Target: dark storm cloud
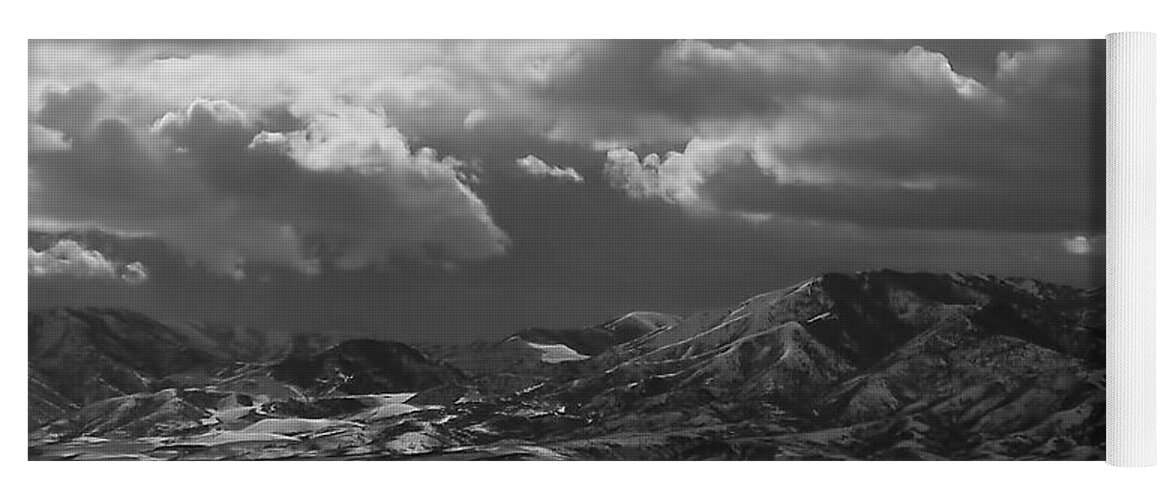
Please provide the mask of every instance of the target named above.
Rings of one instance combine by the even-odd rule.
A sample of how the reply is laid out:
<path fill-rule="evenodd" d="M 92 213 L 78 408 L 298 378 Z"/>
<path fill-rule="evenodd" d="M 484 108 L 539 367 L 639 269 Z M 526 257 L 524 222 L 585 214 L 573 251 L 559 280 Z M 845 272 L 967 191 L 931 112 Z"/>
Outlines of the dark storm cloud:
<path fill-rule="evenodd" d="M 497 335 L 528 324 L 572 325 L 637 308 L 687 313 L 827 271 L 882 267 L 1027 275 L 1080 284 L 1100 283 L 1100 237 L 1104 229 L 1104 58 L 1101 41 L 554 41 L 155 41 L 30 43 L 29 122 L 30 227 L 57 233 L 96 230 L 133 245 L 100 249 L 108 261 L 145 263 L 151 280 L 118 292 L 119 305 L 147 304 L 174 317 L 219 317 L 292 326 L 387 328 L 420 336 Z M 110 292 L 94 281 L 73 289 L 42 280 L 29 284 L 39 301 L 85 302 Z M 450 314 L 451 303 L 467 309 L 466 314 Z"/>
<path fill-rule="evenodd" d="M 939 229 L 968 229 L 995 232 L 1004 231 L 1046 233 L 1104 231 L 1104 214 L 1096 207 L 1086 206 L 1087 193 L 1068 189 L 1061 180 L 1049 180 L 1042 190 L 999 191 L 997 187 L 985 190 L 957 187 L 916 188 L 912 187 L 784 185 L 779 186 L 760 175 L 753 184 L 751 174 L 726 185 L 719 179 L 713 179 L 704 185 L 704 192 L 724 209 L 755 213 L 773 213 L 816 221 L 847 223 L 874 228 Z"/>
<path fill-rule="evenodd" d="M 682 151 L 639 158 L 630 150 L 613 150 L 606 168 L 612 183 L 635 197 L 658 197 L 702 214 L 724 209 L 880 227 L 1043 232 L 1104 230 L 1103 180 L 1102 83 L 1093 60 L 1096 45 L 1080 42 L 1046 42 L 1023 51 L 998 53 L 996 77 L 985 83 L 955 73 L 942 56 L 916 47 L 892 56 L 867 55 L 867 62 L 842 73 L 851 84 L 825 87 L 797 85 L 775 93 L 774 102 L 794 104 L 780 109 L 772 123 L 746 127 L 715 140 L 696 138 Z M 825 62 L 798 71 L 810 80 L 838 81 L 836 65 Z M 728 62 L 744 58 L 733 49 L 700 60 L 721 62 L 723 76 L 734 72 Z"/>
<path fill-rule="evenodd" d="M 225 101 L 196 100 L 183 111 L 166 114 L 147 130 L 134 130 L 133 123 L 118 117 L 93 118 L 75 112 L 64 126 L 50 113 L 80 93 L 70 91 L 62 95 L 47 92 L 39 123 L 62 127 L 70 143 L 67 149 L 31 155 L 32 214 L 37 224 L 66 227 L 96 227 L 115 232 L 156 235 L 214 271 L 242 278 L 247 261 L 274 263 L 309 274 L 318 274 L 323 258 L 342 268 L 361 268 L 378 262 L 390 255 L 412 255 L 439 263 L 486 258 L 504 253 L 508 237 L 494 225 L 484 205 L 458 177 L 456 159 L 440 158 L 429 149 L 409 150 L 404 139 L 378 116 L 359 109 L 309 116 L 308 132 L 267 132 L 244 112 Z M 328 248 L 313 247 L 324 240 Z M 89 99 L 74 107 L 89 106 Z"/>
<path fill-rule="evenodd" d="M 66 139 L 71 139 L 82 135 L 92 122 L 94 112 L 107 99 L 107 94 L 99 87 L 91 83 L 86 83 L 69 89 L 64 92 L 49 92 L 44 95 L 42 107 L 37 118 L 36 124 L 52 129 L 60 131 Z"/>

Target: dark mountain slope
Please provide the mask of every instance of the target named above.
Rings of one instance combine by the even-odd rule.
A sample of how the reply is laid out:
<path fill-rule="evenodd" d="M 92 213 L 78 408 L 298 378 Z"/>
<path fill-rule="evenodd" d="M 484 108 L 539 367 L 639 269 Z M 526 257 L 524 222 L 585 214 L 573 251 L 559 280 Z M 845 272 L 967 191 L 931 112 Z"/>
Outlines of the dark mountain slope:
<path fill-rule="evenodd" d="M 912 274 L 878 271 L 848 275 L 826 275 L 786 289 L 755 296 L 728 310 L 699 314 L 584 362 L 581 375 L 547 387 L 548 397 L 561 400 L 596 419 L 601 433 L 622 430 L 658 430 L 686 425 L 784 421 L 809 430 L 914 414 L 948 423 L 950 430 L 978 441 L 1026 429 L 1044 416 L 1085 405 L 1091 413 L 1101 409 L 1096 399 L 1103 393 L 1094 383 L 1104 362 L 1102 294 L 1026 280 L 1004 280 L 985 276 Z M 985 413 L 967 413 L 967 420 L 933 410 L 932 404 L 958 398 L 983 404 Z M 1092 442 L 1094 431 L 1083 429 L 1082 437 Z M 1017 413 L 1036 410 L 1036 418 Z"/>
<path fill-rule="evenodd" d="M 578 375 L 578 362 L 603 353 L 614 347 L 678 323 L 680 318 L 668 314 L 638 311 L 626 314 L 597 325 L 566 329 L 526 328 L 498 342 L 480 342 L 458 345 L 430 345 L 422 348 L 429 354 L 456 367 L 473 378 L 478 388 L 488 394 L 510 394 L 555 378 L 571 378 Z"/>
<path fill-rule="evenodd" d="M 305 349 L 279 363 L 239 366 L 213 373 L 214 383 L 196 388 L 140 391 L 71 410 L 41 388 L 43 419 L 64 411 L 68 416 L 30 432 L 30 456 L 107 458 L 133 447 L 135 456 L 161 458 L 694 459 L 1102 459 L 1105 448 L 1105 291 L 1076 289 L 1029 280 L 960 274 L 941 275 L 875 271 L 821 276 L 787 288 L 757 295 L 726 309 L 696 314 L 682 320 L 639 312 L 598 326 L 572 330 L 527 329 L 502 342 L 429 349 L 434 357 L 402 344 L 369 340 L 345 342 L 311 355 Z M 152 366 L 125 365 L 149 378 Z M 54 361 L 58 350 L 37 346 Z M 31 388 L 41 372 L 29 370 Z M 445 361 L 468 368 L 468 377 Z M 82 388 L 100 393 L 105 385 Z M 79 352 L 120 352 L 95 348 Z"/>
<path fill-rule="evenodd" d="M 293 356 L 273 366 L 272 375 L 276 378 L 307 389 L 316 394 L 339 392 L 345 394 L 361 394 L 413 392 L 465 380 L 465 375 L 455 368 L 435 360 L 408 345 L 395 342 L 363 339 L 345 341 L 317 354 L 306 356 Z"/>
<path fill-rule="evenodd" d="M 33 368 L 29 366 L 28 381 L 29 429 L 35 428 L 66 416 L 77 410 L 77 406 L 72 401 L 61 394 L 45 382 L 45 377 Z"/>
<path fill-rule="evenodd" d="M 506 373 L 517 373 L 526 374 L 543 371 L 549 365 L 596 356 L 616 346 L 678 323 L 680 318 L 667 314 L 647 312 L 633 312 L 597 325 L 566 329 L 526 328 L 498 342 L 478 342 L 460 345 L 433 345 L 425 347 L 426 351 L 473 376 Z"/>
<path fill-rule="evenodd" d="M 233 362 L 229 359 L 191 346 L 186 337 L 167 325 L 140 314 L 124 310 L 123 309 L 58 309 L 29 312 L 29 365 L 39 373 L 41 381 L 73 403 L 82 404 L 121 395 L 147 391 L 153 382 L 167 376 L 182 373 L 208 374 Z"/>

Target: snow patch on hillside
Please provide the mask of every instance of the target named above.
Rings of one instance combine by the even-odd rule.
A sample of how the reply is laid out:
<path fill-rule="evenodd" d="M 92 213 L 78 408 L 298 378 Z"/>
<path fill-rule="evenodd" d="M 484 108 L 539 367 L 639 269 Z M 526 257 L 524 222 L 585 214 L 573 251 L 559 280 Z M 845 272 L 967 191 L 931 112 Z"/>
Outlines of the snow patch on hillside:
<path fill-rule="evenodd" d="M 553 364 L 571 361 L 578 361 L 590 358 L 578 352 L 567 346 L 559 344 L 551 345 L 543 345 L 530 342 L 526 342 L 528 346 L 541 352 L 541 361 L 547 363 Z"/>

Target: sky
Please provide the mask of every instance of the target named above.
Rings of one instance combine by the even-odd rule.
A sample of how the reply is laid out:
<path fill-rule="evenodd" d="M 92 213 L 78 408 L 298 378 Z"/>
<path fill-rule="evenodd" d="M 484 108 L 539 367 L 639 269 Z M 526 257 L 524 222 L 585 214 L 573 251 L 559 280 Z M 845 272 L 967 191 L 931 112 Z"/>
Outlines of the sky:
<path fill-rule="evenodd" d="M 131 308 L 162 319 L 242 324 L 284 331 L 336 330 L 422 343 L 497 339 L 525 326 L 567 327 L 594 324 L 635 309 L 684 314 L 717 308 L 821 274 L 883 268 L 1029 277 L 1082 287 L 1103 286 L 1105 271 L 1105 66 L 1102 40 L 580 41 L 31 41 L 29 45 L 29 307 L 100 306 Z"/>

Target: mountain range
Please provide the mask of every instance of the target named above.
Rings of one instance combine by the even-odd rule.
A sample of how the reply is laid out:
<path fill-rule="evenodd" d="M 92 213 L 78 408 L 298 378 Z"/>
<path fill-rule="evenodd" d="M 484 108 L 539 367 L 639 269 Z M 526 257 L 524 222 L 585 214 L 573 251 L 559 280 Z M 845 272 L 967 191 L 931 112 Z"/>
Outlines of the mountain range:
<path fill-rule="evenodd" d="M 288 336 L 258 330 L 195 323 L 167 324 L 129 310 L 88 308 L 38 310 L 29 312 L 29 459 L 740 459 L 989 460 L 1022 459 L 1102 460 L 1105 452 L 1105 289 L 1080 289 L 1032 280 L 968 274 L 904 273 L 884 270 L 819 276 L 726 307 L 685 316 L 639 311 L 577 329 L 526 328 L 498 341 L 451 345 L 415 345 L 370 338 L 333 339 L 323 334 Z"/>

